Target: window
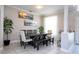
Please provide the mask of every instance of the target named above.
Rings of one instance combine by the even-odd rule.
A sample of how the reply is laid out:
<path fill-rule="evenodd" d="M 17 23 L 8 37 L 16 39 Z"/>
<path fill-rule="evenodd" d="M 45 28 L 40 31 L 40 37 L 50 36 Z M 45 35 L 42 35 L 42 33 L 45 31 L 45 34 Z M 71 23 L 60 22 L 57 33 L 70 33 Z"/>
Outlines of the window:
<path fill-rule="evenodd" d="M 53 34 L 54 35 L 58 34 L 57 33 L 57 25 L 58 17 L 56 16 L 52 16 L 48 17 L 45 17 L 44 22 L 44 29 L 45 33 L 48 33 L 49 29 Z"/>

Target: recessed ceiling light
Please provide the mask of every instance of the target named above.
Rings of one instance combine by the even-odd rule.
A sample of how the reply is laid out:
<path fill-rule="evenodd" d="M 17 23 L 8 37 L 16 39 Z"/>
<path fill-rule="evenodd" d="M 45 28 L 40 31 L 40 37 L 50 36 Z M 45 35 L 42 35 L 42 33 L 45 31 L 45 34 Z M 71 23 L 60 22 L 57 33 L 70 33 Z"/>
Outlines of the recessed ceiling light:
<path fill-rule="evenodd" d="M 44 8 L 43 7 L 42 5 L 38 5 L 36 6 L 35 7 L 35 8 L 40 9 Z"/>

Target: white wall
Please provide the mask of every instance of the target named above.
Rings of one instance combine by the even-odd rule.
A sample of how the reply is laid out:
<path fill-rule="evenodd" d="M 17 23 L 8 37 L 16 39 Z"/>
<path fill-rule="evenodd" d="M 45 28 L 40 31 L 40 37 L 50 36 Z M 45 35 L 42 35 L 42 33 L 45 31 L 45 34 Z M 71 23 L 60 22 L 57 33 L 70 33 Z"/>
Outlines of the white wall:
<path fill-rule="evenodd" d="M 64 14 L 62 13 L 57 14 L 58 16 L 58 31 L 63 31 L 64 27 Z"/>
<path fill-rule="evenodd" d="M 59 13 L 56 13 L 48 16 L 43 16 L 42 23 L 44 23 L 43 19 L 44 20 L 44 17 L 49 17 L 49 16 L 57 16 L 58 17 L 58 24 L 57 23 L 58 31 L 62 31 L 64 29 L 64 13 L 62 12 L 60 13 L 60 12 Z M 44 25 L 44 24 L 43 25 Z M 52 26 L 53 26 L 53 25 Z"/>
<path fill-rule="evenodd" d="M 18 38 L 19 33 L 18 33 L 20 29 L 21 26 L 23 26 L 23 23 L 24 19 L 18 18 L 18 14 L 19 10 L 17 9 L 5 6 L 5 16 L 8 16 L 6 17 L 11 18 L 14 24 L 13 26 L 14 28 L 12 34 L 9 35 L 9 39 L 12 41 L 19 40 L 19 36 Z M 59 13 L 61 12 L 54 14 L 51 15 L 57 15 L 58 17 L 58 27 L 59 31 L 62 31 L 64 28 L 63 24 L 64 26 L 64 13 L 63 12 Z M 69 30 L 71 30 L 71 31 L 75 30 L 75 17 L 73 13 L 69 13 L 69 18 L 68 23 L 69 21 L 68 26 Z M 42 20 L 44 19 L 41 19 L 37 14 L 36 16 L 35 14 L 34 19 L 38 24 L 38 28 L 41 24 L 42 26 L 43 21 Z M 6 39 L 5 36 L 4 39 Z M 41 22 L 42 21 L 42 24 Z"/>
<path fill-rule="evenodd" d="M 73 12 L 69 12 L 68 17 L 68 31 L 75 31 L 75 24 L 76 18 L 74 13 Z M 62 13 L 63 14 L 59 14 L 59 22 L 58 27 L 59 25 L 59 30 L 63 30 L 64 28 L 64 14 Z"/>
<path fill-rule="evenodd" d="M 38 27 L 41 26 L 41 19 L 39 15 L 34 15 L 34 21 L 36 21 L 38 25 Z"/>
<path fill-rule="evenodd" d="M 12 33 L 9 35 L 9 39 L 12 41 L 18 41 L 19 39 L 19 32 L 21 29 L 21 28 L 24 24 L 24 19 L 18 18 L 18 12 L 21 10 L 16 9 L 11 7 L 5 6 L 5 11 L 4 9 L 5 13 L 4 14 L 6 18 L 6 16 L 12 20 L 14 24 L 13 25 L 14 28 Z M 35 20 L 38 24 L 38 28 L 40 25 L 40 17 L 37 15 L 34 16 L 34 22 Z M 6 35 L 4 35 L 4 39 L 6 39 Z"/>
<path fill-rule="evenodd" d="M 68 27 L 69 29 L 67 30 L 75 31 L 75 24 L 76 20 L 75 13 L 74 12 L 70 12 L 69 14 L 69 18 L 68 21 L 69 19 L 68 23 Z"/>
<path fill-rule="evenodd" d="M 68 31 L 75 31 L 75 23 L 76 19 L 74 15 L 74 13 L 69 13 L 68 16 Z M 58 23 L 59 30 L 63 30 L 64 28 L 64 14 L 59 14 L 59 25 Z"/>
<path fill-rule="evenodd" d="M 53 14 L 49 16 L 53 16 L 57 15 L 58 17 L 58 29 L 59 31 L 63 31 L 64 29 L 64 13 L 63 12 L 59 13 L 61 12 L 54 14 Z M 68 19 L 68 32 L 69 30 L 74 31 L 75 29 L 75 21 L 76 19 L 73 12 L 69 12 Z M 44 20 L 44 19 L 43 18 L 43 20 Z"/>
<path fill-rule="evenodd" d="M 0 52 L 2 48 L 3 50 L 3 22 L 4 18 L 3 20 L 4 14 L 4 6 L 0 6 Z"/>

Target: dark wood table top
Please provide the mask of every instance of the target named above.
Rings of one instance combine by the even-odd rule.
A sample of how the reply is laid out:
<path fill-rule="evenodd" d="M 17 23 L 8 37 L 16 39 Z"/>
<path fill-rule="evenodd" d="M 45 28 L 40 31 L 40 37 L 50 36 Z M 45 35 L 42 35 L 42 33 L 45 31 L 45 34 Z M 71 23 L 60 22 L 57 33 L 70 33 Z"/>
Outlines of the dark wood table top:
<path fill-rule="evenodd" d="M 42 34 L 45 38 L 47 35 L 46 33 L 41 34 L 37 33 L 39 34 L 33 34 L 27 35 L 31 38 L 33 38 L 38 36 L 42 36 Z"/>

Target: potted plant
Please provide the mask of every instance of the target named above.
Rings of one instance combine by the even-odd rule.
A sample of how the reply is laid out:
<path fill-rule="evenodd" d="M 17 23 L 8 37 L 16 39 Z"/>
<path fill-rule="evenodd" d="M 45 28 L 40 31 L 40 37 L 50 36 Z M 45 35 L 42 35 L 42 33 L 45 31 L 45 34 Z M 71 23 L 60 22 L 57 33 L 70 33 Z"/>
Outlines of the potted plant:
<path fill-rule="evenodd" d="M 39 33 L 44 33 L 44 28 L 45 27 L 41 26 L 39 28 Z"/>
<path fill-rule="evenodd" d="M 12 34 L 13 25 L 12 27 L 13 23 L 12 20 L 6 17 L 4 19 L 4 33 L 6 34 L 6 38 L 8 39 L 4 40 L 4 46 L 6 46 L 10 44 L 10 39 L 9 41 L 8 36 L 11 32 Z"/>

